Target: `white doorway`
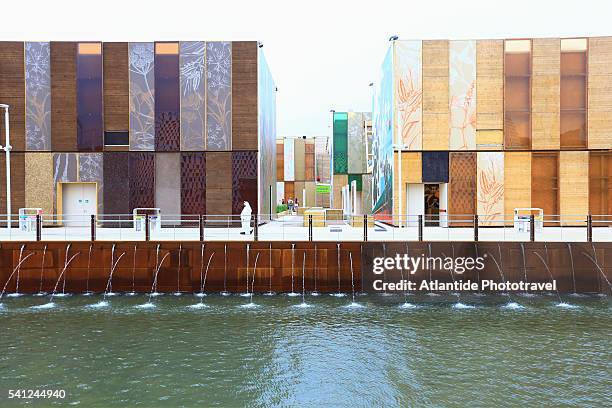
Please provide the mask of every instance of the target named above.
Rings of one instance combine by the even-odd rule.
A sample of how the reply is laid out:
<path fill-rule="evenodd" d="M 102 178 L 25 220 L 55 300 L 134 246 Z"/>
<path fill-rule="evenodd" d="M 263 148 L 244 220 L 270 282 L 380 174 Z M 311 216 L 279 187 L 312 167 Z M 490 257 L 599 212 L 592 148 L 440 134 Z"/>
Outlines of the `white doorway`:
<path fill-rule="evenodd" d="M 97 213 L 97 183 L 93 182 L 87 182 L 85 183 L 60 183 L 61 201 L 61 207 L 59 212 L 64 226 L 90 226 L 90 216 Z"/>

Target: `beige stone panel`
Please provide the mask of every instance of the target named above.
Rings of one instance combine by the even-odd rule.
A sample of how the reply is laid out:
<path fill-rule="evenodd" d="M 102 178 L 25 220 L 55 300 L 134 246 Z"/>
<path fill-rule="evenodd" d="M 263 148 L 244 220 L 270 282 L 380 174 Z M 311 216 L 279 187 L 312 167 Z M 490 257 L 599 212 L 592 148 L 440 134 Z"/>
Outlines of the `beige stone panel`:
<path fill-rule="evenodd" d="M 28 208 L 42 208 L 44 214 L 49 215 L 53 213 L 53 162 L 52 153 L 25 153 L 25 206 Z"/>
<path fill-rule="evenodd" d="M 477 130 L 476 137 L 477 149 L 482 150 L 502 150 L 503 146 L 503 130 L 483 130 Z"/>
<path fill-rule="evenodd" d="M 422 67 L 423 73 L 423 77 L 448 77 L 449 65 L 449 42 L 446 40 L 427 40 L 422 42 L 423 62 Z"/>
<path fill-rule="evenodd" d="M 589 151 L 560 151 L 559 178 L 560 214 L 564 217 L 568 219 L 562 219 L 563 225 L 584 225 L 584 220 L 589 211 Z"/>
<path fill-rule="evenodd" d="M 597 111 L 588 109 L 588 149 L 612 149 L 612 111 Z"/>
<path fill-rule="evenodd" d="M 555 150 L 560 148 L 560 39 L 554 38 L 552 39 L 534 39 L 532 45 L 532 87 L 531 91 L 532 101 L 532 149 L 537 150 Z"/>
<path fill-rule="evenodd" d="M 504 195 L 504 202 L 506 225 L 512 225 L 513 213 L 515 208 L 531 208 L 531 152 L 505 152 L 504 159 L 504 178 L 505 182 Z"/>
<path fill-rule="evenodd" d="M 532 150 L 558 150 L 560 147 L 560 118 L 559 113 L 532 112 Z"/>
<path fill-rule="evenodd" d="M 612 37 L 595 37 L 589 38 L 588 47 L 588 71 L 589 75 L 612 75 Z"/>
<path fill-rule="evenodd" d="M 423 113 L 432 113 L 449 112 L 449 85 L 448 76 L 444 77 L 428 77 L 424 76 L 423 81 Z"/>
<path fill-rule="evenodd" d="M 332 208 L 338 209 L 342 209 L 342 188 L 348 184 L 348 175 L 333 175 L 333 197 Z"/>
<path fill-rule="evenodd" d="M 423 113 L 423 150 L 449 150 L 449 126 L 450 116 L 449 112 L 444 112 L 440 113 Z"/>
<path fill-rule="evenodd" d="M 488 130 L 493 129 L 499 130 L 503 129 L 503 87 L 504 45 L 503 40 L 479 40 L 476 45 L 477 51 L 476 81 L 477 121 L 477 129 L 484 129 Z"/>
<path fill-rule="evenodd" d="M 588 54 L 588 138 L 588 149 L 607 149 L 612 148 L 612 91 L 612 48 L 612 37 L 597 37 L 589 39 Z"/>
<path fill-rule="evenodd" d="M 305 181 L 305 141 L 302 139 L 294 139 L 294 151 L 295 181 Z"/>

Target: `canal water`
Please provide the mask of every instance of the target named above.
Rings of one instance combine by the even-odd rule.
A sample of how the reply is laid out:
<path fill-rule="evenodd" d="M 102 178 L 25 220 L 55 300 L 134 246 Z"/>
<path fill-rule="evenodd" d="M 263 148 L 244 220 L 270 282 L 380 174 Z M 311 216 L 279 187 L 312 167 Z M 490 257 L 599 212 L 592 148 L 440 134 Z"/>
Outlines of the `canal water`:
<path fill-rule="evenodd" d="M 48 298 L 31 296 L 4 299 L 0 314 L 0 406 L 45 406 L 57 404 L 88 407 L 139 406 L 148 407 L 207 406 L 489 406 L 604 406 L 610 403 L 612 360 L 612 307 L 609 298 L 595 295 L 563 298 L 574 307 L 558 307 L 557 295 L 513 296 L 512 300 L 525 308 L 503 308 L 510 300 L 505 296 L 462 296 L 461 303 L 475 308 L 454 308 L 455 296 L 357 296 L 351 308 L 352 296 L 305 296 L 307 307 L 300 307 L 301 297 L 255 295 L 251 301 L 249 297 L 210 295 L 202 299 L 186 294 L 181 296 L 167 295 L 152 298 L 153 308 L 138 308 L 149 300 L 146 295 L 106 297 L 107 304 L 97 308 L 89 307 L 103 300 L 101 295 L 57 297 L 52 308 L 32 308 L 48 302 Z M 8 399 L 8 390 L 65 390 L 66 398 L 41 400 Z M 412 307 L 399 307 L 407 301 Z M 190 308 L 199 302 L 206 306 Z"/>

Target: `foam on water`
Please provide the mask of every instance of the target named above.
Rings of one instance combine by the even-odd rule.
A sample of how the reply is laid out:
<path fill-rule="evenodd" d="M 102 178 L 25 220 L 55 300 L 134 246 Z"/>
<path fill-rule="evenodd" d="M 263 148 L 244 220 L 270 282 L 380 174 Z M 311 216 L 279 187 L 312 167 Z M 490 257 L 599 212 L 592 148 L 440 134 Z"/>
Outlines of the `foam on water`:
<path fill-rule="evenodd" d="M 286 296 L 292 297 L 296 297 L 301 295 L 295 292 L 290 292 L 286 294 L 288 295 Z"/>
<path fill-rule="evenodd" d="M 455 309 L 473 309 L 476 307 L 472 305 L 468 305 L 461 302 L 456 302 L 458 303 L 453 304 L 452 308 Z"/>
<path fill-rule="evenodd" d="M 31 308 L 34 309 L 50 309 L 55 307 L 55 303 L 51 302 L 48 303 L 39 305 L 32 306 Z"/>
<path fill-rule="evenodd" d="M 181 296 L 182 294 L 182 292 L 174 292 L 173 295 L 176 296 Z"/>
<path fill-rule="evenodd" d="M 194 304 L 187 306 L 190 309 L 201 309 L 209 307 L 206 304 L 202 303 L 197 303 L 195 304 Z"/>
<path fill-rule="evenodd" d="M 116 296 L 119 295 L 115 292 L 108 292 L 104 295 L 108 297 Z"/>
<path fill-rule="evenodd" d="M 293 307 L 304 308 L 308 308 L 312 306 L 313 305 L 311 305 L 307 303 L 303 302 L 295 305 L 293 305 Z"/>
<path fill-rule="evenodd" d="M 351 309 L 356 309 L 365 307 L 365 306 L 360 304 L 356 302 L 352 302 L 347 305 L 344 307 Z"/>
<path fill-rule="evenodd" d="M 86 306 L 89 308 L 102 308 L 107 307 L 109 306 L 109 302 L 102 300 L 102 301 Z"/>
<path fill-rule="evenodd" d="M 256 308 L 260 306 L 252 302 L 238 306 L 241 308 L 248 308 L 246 309 Z"/>
<path fill-rule="evenodd" d="M 20 297 L 24 295 L 21 293 L 12 293 L 5 295 L 8 297 Z"/>
<path fill-rule="evenodd" d="M 571 304 L 565 302 L 561 302 L 556 304 L 557 307 L 568 309 L 575 309 L 579 307 L 579 306 Z"/>
<path fill-rule="evenodd" d="M 72 295 L 68 293 L 67 293 L 58 293 L 53 296 L 59 298 L 68 297 Z"/>
<path fill-rule="evenodd" d="M 518 303 L 510 301 L 502 306 L 502 308 L 512 310 L 519 310 L 524 309 L 526 308 Z"/>
<path fill-rule="evenodd" d="M 418 306 L 414 304 L 407 302 L 406 302 L 398 306 L 402 309 L 413 309 L 418 308 Z"/>
<path fill-rule="evenodd" d="M 201 298 L 206 296 L 206 294 L 202 292 L 198 292 L 200 293 L 196 293 L 195 296 Z"/>
<path fill-rule="evenodd" d="M 344 293 L 333 293 L 329 295 L 331 296 L 341 298 L 341 297 L 345 297 L 347 295 Z"/>
<path fill-rule="evenodd" d="M 243 297 L 249 297 L 252 295 L 249 293 L 241 293 L 240 296 Z"/>
<path fill-rule="evenodd" d="M 154 308 L 156 307 L 154 303 L 149 302 L 135 306 L 136 308 L 141 309 L 149 309 Z"/>

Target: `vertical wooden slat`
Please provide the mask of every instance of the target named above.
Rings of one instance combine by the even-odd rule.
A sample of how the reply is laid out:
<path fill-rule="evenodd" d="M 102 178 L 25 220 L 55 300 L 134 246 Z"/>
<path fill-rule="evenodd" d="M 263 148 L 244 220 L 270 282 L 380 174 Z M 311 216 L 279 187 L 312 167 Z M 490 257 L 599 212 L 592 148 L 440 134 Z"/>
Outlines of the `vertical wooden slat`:
<path fill-rule="evenodd" d="M 216 215 L 226 215 L 232 213 L 232 159 L 231 152 L 207 152 L 206 157 L 206 208 L 207 214 Z"/>
<path fill-rule="evenodd" d="M 559 170 L 560 212 L 563 218 L 563 225 L 585 225 L 585 218 L 589 211 L 589 151 L 561 151 Z"/>
<path fill-rule="evenodd" d="M 44 214 L 53 214 L 53 164 L 52 153 L 26 153 L 25 158 L 25 206 L 29 208 L 42 208 Z"/>
<path fill-rule="evenodd" d="M 423 150 L 447 150 L 449 146 L 449 122 L 450 118 L 449 107 L 449 43 L 445 40 L 436 40 L 434 41 L 423 41 L 423 62 L 422 66 L 423 80 Z"/>
<path fill-rule="evenodd" d="M 402 160 L 402 180 L 401 182 L 402 186 L 403 202 L 402 204 L 404 208 L 407 208 L 406 198 L 407 186 L 408 183 L 422 183 L 422 152 L 402 152 L 401 156 Z M 398 161 L 398 152 L 394 152 L 394 169 L 393 167 L 394 175 L 393 180 L 395 180 L 393 188 L 393 192 L 394 214 L 400 214 L 398 206 L 399 204 L 399 200 L 397 184 L 397 179 L 399 170 Z M 402 213 L 406 212 L 405 209 Z"/>
<path fill-rule="evenodd" d="M 504 45 L 503 40 L 478 40 L 476 45 L 477 51 L 476 98 L 477 102 L 476 135 L 477 149 L 501 149 L 503 145 L 503 107 L 504 59 Z"/>
<path fill-rule="evenodd" d="M 76 52 L 77 44 L 73 42 L 51 42 L 50 46 L 51 70 L 51 127 L 52 151 L 75 151 L 77 143 L 76 98 Z"/>
<path fill-rule="evenodd" d="M 472 226 L 472 221 L 462 221 L 467 219 L 464 215 L 473 216 L 476 212 L 476 186 L 477 172 L 476 153 L 472 152 L 451 152 L 449 155 L 449 167 L 448 212 L 451 226 Z"/>
<path fill-rule="evenodd" d="M 129 131 L 129 75 L 128 44 L 124 42 L 122 43 L 103 43 L 103 72 L 104 94 L 104 131 Z"/>
<path fill-rule="evenodd" d="M 532 108 L 532 149 L 537 150 L 552 150 L 559 149 L 560 143 L 560 38 L 534 39 L 532 43 Z"/>
<path fill-rule="evenodd" d="M 11 144 L 14 152 L 25 150 L 25 109 L 24 46 L 24 42 L 0 42 L 0 103 L 9 105 L 10 121 L 9 125 L 10 131 Z M 5 132 L 4 121 L 4 108 L 0 112 L 0 134 L 3 142 Z M 4 146 L 4 142 L 0 143 Z"/>
<path fill-rule="evenodd" d="M 612 148 L 612 98 L 612 37 L 597 37 L 589 39 L 588 52 L 588 136 L 588 149 L 608 149 Z"/>
<path fill-rule="evenodd" d="M 504 159 L 504 178 L 505 182 L 504 191 L 504 201 L 506 225 L 512 225 L 512 221 L 513 213 L 515 208 L 527 208 L 531 207 L 531 152 L 505 152 Z"/>
<path fill-rule="evenodd" d="M 232 145 L 234 150 L 258 150 L 258 118 L 257 81 L 257 52 L 258 46 L 256 41 L 233 41 L 232 46 Z"/>

